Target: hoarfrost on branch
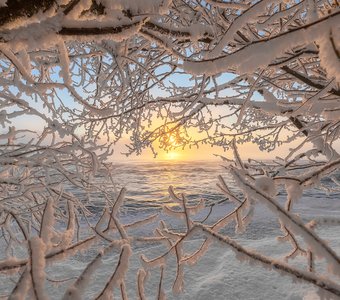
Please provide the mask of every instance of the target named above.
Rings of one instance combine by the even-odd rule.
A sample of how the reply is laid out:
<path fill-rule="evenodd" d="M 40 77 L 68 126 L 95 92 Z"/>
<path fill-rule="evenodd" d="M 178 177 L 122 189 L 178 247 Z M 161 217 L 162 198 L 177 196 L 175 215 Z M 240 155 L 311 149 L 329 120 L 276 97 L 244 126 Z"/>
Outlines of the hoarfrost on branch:
<path fill-rule="evenodd" d="M 255 262 L 316 286 L 325 297 L 340 297 L 340 257 L 314 230 L 318 220 L 307 223 L 292 212 L 292 207 L 305 190 L 316 186 L 326 189 L 331 193 L 339 191 L 339 182 L 335 176 L 340 164 L 340 158 L 334 146 L 340 134 L 340 17 L 339 2 L 335 0 L 270 1 L 166 0 L 131 1 L 79 0 L 64 0 L 14 1 L 0 1 L 0 74 L 0 211 L 1 243 L 5 243 L 6 252 L 0 263 L 0 272 L 12 276 L 15 283 L 10 298 L 46 298 L 45 282 L 50 279 L 45 266 L 66 258 L 100 243 L 103 247 L 75 281 L 71 282 L 63 298 L 81 299 L 93 271 L 100 268 L 103 257 L 113 251 L 119 253 L 117 263 L 103 288 L 97 291 L 96 299 L 109 298 L 114 287 L 125 300 L 127 296 L 125 278 L 135 243 L 161 243 L 168 250 L 156 257 L 141 256 L 141 268 L 136 274 L 136 294 L 141 299 L 145 299 L 145 286 L 149 272 L 159 269 L 159 286 L 156 297 L 165 300 L 163 282 L 169 256 L 175 257 L 176 273 L 173 283 L 173 293 L 180 293 L 184 287 L 184 269 L 198 262 L 215 240 L 235 252 L 238 259 Z M 155 141 L 164 152 L 174 147 L 192 147 L 205 144 L 233 150 L 235 159 L 226 166 L 243 195 L 235 194 L 221 175 L 217 185 L 226 198 L 235 203 L 235 209 L 217 221 L 208 217 L 199 221 L 193 216 L 206 207 L 204 200 L 194 204 L 170 186 L 169 195 L 178 208 L 164 206 L 164 213 L 184 224 L 177 232 L 162 220 L 157 225 L 158 213 L 125 225 L 118 210 L 124 205 L 125 190 L 118 191 L 111 175 L 113 170 L 109 160 L 116 142 L 126 135 L 130 138 L 126 155 L 140 154 L 143 149 L 151 148 L 156 156 Z M 252 218 L 254 207 L 259 202 L 265 203 L 278 218 L 284 236 L 279 238 L 293 246 L 286 259 L 292 259 L 298 255 L 307 256 L 306 270 L 296 268 L 287 261 L 276 260 L 245 248 L 223 233 L 223 228 L 235 221 L 237 233 L 245 231 Z M 286 157 L 279 157 L 270 164 L 252 160 L 244 162 L 237 145 L 248 142 L 257 143 L 262 151 L 274 151 L 279 145 L 299 141 Z M 93 224 L 88 206 L 92 197 L 100 197 L 104 200 L 100 218 Z M 202 244 L 194 253 L 187 253 L 182 244 L 196 234 L 203 235 Z M 133 235 L 133 228 L 149 225 L 155 226 L 154 236 Z M 326 260 L 329 272 L 321 276 L 314 267 L 320 257 Z M 276 198 L 278 187 L 287 190 L 286 206 L 279 204 Z M 72 187 L 82 191 L 88 203 L 71 192 Z M 323 186 L 322 180 L 326 175 L 333 179 L 333 186 Z M 190 137 L 191 129 L 200 132 L 199 138 Z M 312 145 L 310 150 L 300 153 L 305 144 Z M 40 125 L 30 129 L 29 122 Z M 17 257 L 19 247 L 25 254 Z M 182 86 L 176 78 L 185 78 Z M 169 142 L 174 135 L 176 143 Z M 84 223 L 88 230 L 84 236 Z"/>

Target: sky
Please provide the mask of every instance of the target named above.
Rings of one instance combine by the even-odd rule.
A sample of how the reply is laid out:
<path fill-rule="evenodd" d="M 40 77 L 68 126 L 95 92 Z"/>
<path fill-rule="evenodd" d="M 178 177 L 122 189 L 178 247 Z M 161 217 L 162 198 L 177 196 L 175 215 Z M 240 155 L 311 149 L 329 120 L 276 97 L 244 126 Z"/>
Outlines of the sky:
<path fill-rule="evenodd" d="M 174 161 L 188 161 L 211 160 L 220 160 L 216 155 L 224 156 L 228 158 L 232 158 L 233 154 L 231 150 L 225 151 L 220 147 L 212 147 L 209 145 L 200 145 L 199 148 L 195 148 L 189 149 L 187 146 L 185 149 L 179 148 L 167 152 L 157 147 L 157 143 L 154 145 L 158 154 L 155 159 L 151 150 L 147 149 L 143 151 L 141 155 L 132 155 L 128 157 L 122 153 L 127 153 L 125 145 L 129 143 L 128 136 L 124 136 L 117 144 L 114 150 L 114 153 L 110 160 L 117 162 L 142 161 Z M 293 143 L 285 144 L 271 152 L 261 151 L 257 145 L 253 143 L 246 143 L 238 146 L 239 151 L 243 159 L 253 158 L 256 159 L 273 159 L 277 157 L 285 158 L 288 155 L 290 148 L 298 146 L 301 140 Z M 35 131 L 43 128 L 46 124 L 38 118 L 35 118 L 30 115 L 24 115 L 14 122 L 18 129 L 25 129 Z M 181 86 L 190 86 L 188 75 L 176 76 L 170 80 Z M 217 79 L 223 81 L 228 81 L 233 78 L 232 75 L 225 74 Z M 67 92 L 60 91 L 63 100 L 69 96 Z M 154 96 L 163 96 L 161 90 L 154 91 Z M 219 107 L 219 114 L 223 115 L 225 112 L 225 106 L 223 107 Z M 43 110 L 42 106 L 37 103 L 33 105 L 39 111 Z M 199 135 L 193 131 L 190 131 L 193 137 L 199 139 Z M 336 150 L 340 150 L 340 142 L 338 142 L 336 146 Z M 0 133 L 6 133 L 6 128 L 0 129 Z M 306 151 L 308 147 L 304 147 L 301 151 Z M 153 122 L 159 123 L 156 118 Z M 85 99 L 88 95 L 84 95 Z M 256 133 L 261 135 L 261 132 Z M 257 97 L 260 95 L 254 95 Z M 33 100 L 27 100 L 31 102 Z M 74 101 L 70 101 L 72 104 Z"/>
<path fill-rule="evenodd" d="M 218 161 L 222 158 L 215 156 L 218 155 L 224 156 L 230 159 L 234 156 L 232 150 L 224 151 L 221 147 L 206 145 L 200 145 L 199 148 L 194 147 L 190 150 L 187 146 L 185 149 L 179 148 L 166 152 L 163 150 L 158 148 L 156 144 L 154 145 L 158 154 L 156 159 L 150 149 L 145 149 L 141 155 L 131 155 L 127 158 L 125 154 L 127 151 L 125 144 L 129 143 L 128 137 L 124 136 L 116 145 L 112 157 L 109 159 L 114 162 L 129 162 L 133 161 L 144 162 L 142 161 L 148 162 L 152 161 L 156 162 L 167 161 L 175 162 L 180 161 L 197 161 L 214 160 Z M 297 147 L 302 140 L 302 139 L 289 144 L 285 144 L 270 152 L 265 151 L 261 151 L 257 145 L 253 143 L 246 143 L 238 146 L 241 157 L 245 160 L 249 158 L 266 160 L 278 157 L 284 158 L 288 155 L 290 148 Z M 40 128 L 41 129 L 46 125 L 40 120 L 29 115 L 24 115 L 17 119 L 15 122 L 17 129 L 25 129 L 35 131 Z M 340 153 L 340 141 L 337 141 L 336 148 Z M 0 133 L 6 133 L 6 128 L 1 128 Z M 308 147 L 303 147 L 300 151 L 306 151 L 310 146 Z M 192 130 L 193 137 L 199 136 Z M 27 135 L 27 139 L 31 139 L 29 132 Z M 256 133 L 261 135 L 261 132 Z"/>
<path fill-rule="evenodd" d="M 153 153 L 148 149 L 144 150 L 141 155 L 131 155 L 127 157 L 123 154 L 126 150 L 124 144 L 129 142 L 128 139 L 122 139 L 116 146 L 114 153 L 112 157 L 112 161 L 117 162 L 142 161 L 153 162 L 170 161 L 175 162 L 180 161 L 221 160 L 220 155 L 232 159 L 233 157 L 233 151 L 231 150 L 224 151 L 221 147 L 206 145 L 200 145 L 199 148 L 191 148 L 193 149 L 185 148 L 184 150 L 180 148 L 166 152 L 162 149 L 158 149 L 158 154 L 156 158 L 154 158 Z M 273 159 L 277 157 L 285 158 L 289 153 L 291 148 L 297 147 L 302 140 L 302 139 L 289 144 L 285 144 L 270 152 L 260 150 L 258 145 L 254 143 L 246 143 L 237 146 L 241 157 L 245 160 L 249 158 L 266 160 Z M 306 146 L 300 151 L 305 151 L 311 147 Z M 339 144 L 337 148 L 340 148 Z"/>
<path fill-rule="evenodd" d="M 184 150 L 181 148 L 174 149 L 167 152 L 158 148 L 157 144 L 154 145 L 158 154 L 156 159 L 150 149 L 143 150 L 141 155 L 130 155 L 128 158 L 124 153 L 128 152 L 124 144 L 129 144 L 129 140 L 127 136 L 125 136 L 115 145 L 114 152 L 110 160 L 114 162 L 125 162 L 136 161 L 140 162 L 144 161 L 148 162 L 152 161 L 156 162 L 167 161 L 175 162 L 180 161 L 221 160 L 216 155 L 224 156 L 231 159 L 233 156 L 232 150 L 224 151 L 221 147 L 206 145 L 200 145 L 199 148 L 194 147 L 190 150 L 187 146 Z M 300 141 L 295 141 L 294 143 L 286 144 L 271 152 L 261 151 L 257 145 L 253 143 L 246 143 L 238 146 L 239 151 L 243 159 L 253 158 L 256 159 L 273 159 L 278 156 L 283 158 L 289 153 L 289 149 L 298 145 Z M 43 128 L 45 124 L 37 119 L 39 118 L 32 118 L 32 116 L 23 116 L 16 121 L 17 129 L 25 129 L 34 131 L 38 128 Z M 0 129 L 1 133 L 5 133 L 6 129 Z M 307 148 L 305 146 L 303 150 L 304 152 Z M 338 145 L 337 149 L 340 149 L 340 145 Z M 27 136 L 30 140 L 29 134 Z"/>

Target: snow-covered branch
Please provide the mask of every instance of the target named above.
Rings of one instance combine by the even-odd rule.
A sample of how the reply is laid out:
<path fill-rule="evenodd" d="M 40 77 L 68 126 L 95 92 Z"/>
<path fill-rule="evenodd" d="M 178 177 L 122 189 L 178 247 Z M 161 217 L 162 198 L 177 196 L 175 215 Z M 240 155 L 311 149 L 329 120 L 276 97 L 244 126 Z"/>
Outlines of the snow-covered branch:
<path fill-rule="evenodd" d="M 147 297 L 149 274 L 157 270 L 157 299 L 165 299 L 165 289 L 170 260 L 174 261 L 173 293 L 178 293 L 184 290 L 184 269 L 202 259 L 215 239 L 254 260 L 307 282 L 339 297 L 339 287 L 333 282 L 330 273 L 340 275 L 339 254 L 314 231 L 315 222 L 297 217 L 294 212 L 295 203 L 307 189 L 322 188 L 331 193 L 339 191 L 338 171 L 339 167 L 340 103 L 340 14 L 338 1 L 294 1 L 147 0 L 143 1 L 66 0 L 6 1 L 0 2 L 0 224 L 1 232 L 0 245 L 4 250 L 0 259 L 0 273 L 10 276 L 13 282 L 10 298 L 31 297 L 46 298 L 45 282 L 49 279 L 47 265 L 76 256 L 79 251 L 94 250 L 94 255 L 65 291 L 64 298 L 84 297 L 91 274 L 103 267 L 102 260 L 112 252 L 116 254 L 115 267 L 96 291 L 97 299 L 108 297 L 114 291 L 127 298 L 127 276 L 137 245 L 161 244 L 162 254 L 143 253 L 136 276 L 136 293 L 141 300 Z M 158 151 L 210 145 L 233 151 L 234 160 L 226 159 L 238 190 L 231 187 L 223 175 L 218 177 L 218 187 L 225 197 L 229 210 L 213 220 L 215 205 L 210 206 L 204 199 L 193 203 L 188 195 L 175 192 L 177 187 L 168 189 L 170 201 L 162 210 L 126 221 L 121 213 L 126 207 L 125 188 L 118 189 L 112 177 L 114 166 L 110 161 L 117 142 L 122 140 L 127 141 L 125 155 L 138 154 L 149 147 L 156 156 Z M 265 203 L 279 220 L 284 242 L 288 241 L 293 248 L 288 257 L 294 260 L 297 255 L 308 256 L 308 272 L 251 251 L 233 241 L 226 233 L 230 224 L 235 223 L 236 233 L 247 232 L 258 202 Z M 243 143 L 254 143 L 263 151 L 276 151 L 281 145 L 293 143 L 287 157 L 277 157 L 274 162 L 244 161 L 236 146 Z M 184 245 L 195 237 L 198 230 L 207 236 L 188 252 Z M 322 278 L 316 267 L 319 256 L 327 261 L 329 272 Z M 277 192 L 285 194 L 286 206 L 282 205 L 277 199 Z"/>

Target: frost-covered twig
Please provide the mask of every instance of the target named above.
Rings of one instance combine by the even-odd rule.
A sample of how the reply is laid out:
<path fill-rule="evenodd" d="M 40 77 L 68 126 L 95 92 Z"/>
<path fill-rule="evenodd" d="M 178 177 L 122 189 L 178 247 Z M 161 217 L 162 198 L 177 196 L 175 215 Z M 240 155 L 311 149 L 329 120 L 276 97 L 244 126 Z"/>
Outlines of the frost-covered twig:
<path fill-rule="evenodd" d="M 312 231 L 306 227 L 302 221 L 297 217 L 287 211 L 283 208 L 272 198 L 262 191 L 257 188 L 251 183 L 243 178 L 243 177 L 236 169 L 232 169 L 231 172 L 237 181 L 237 182 L 244 190 L 251 197 L 266 204 L 269 209 L 279 217 L 279 219 L 295 233 L 301 235 L 305 241 L 314 252 L 318 255 L 325 258 L 330 269 L 335 275 L 340 275 L 340 259 L 334 251 Z"/>
<path fill-rule="evenodd" d="M 224 244 L 228 245 L 235 253 L 237 257 L 241 260 L 251 260 L 258 263 L 263 266 L 271 268 L 282 272 L 285 274 L 312 284 L 316 286 L 322 290 L 326 291 L 340 298 L 340 286 L 334 282 L 330 281 L 331 280 L 322 279 L 318 276 L 310 272 L 302 271 L 291 266 L 267 257 L 260 254 L 254 251 L 249 251 L 239 244 L 226 236 L 224 236 L 213 231 L 205 226 L 196 224 L 193 228 L 193 230 L 198 230 L 203 232 L 213 237 Z"/>
<path fill-rule="evenodd" d="M 127 271 L 128 267 L 129 259 L 131 255 L 131 249 L 130 245 L 126 244 L 124 244 L 121 249 L 120 257 L 119 258 L 116 268 L 113 273 L 109 279 L 106 283 L 104 288 L 103 289 L 95 298 L 96 299 L 106 299 L 112 292 L 112 288 L 118 285 L 119 286 L 124 280 L 125 274 Z"/>

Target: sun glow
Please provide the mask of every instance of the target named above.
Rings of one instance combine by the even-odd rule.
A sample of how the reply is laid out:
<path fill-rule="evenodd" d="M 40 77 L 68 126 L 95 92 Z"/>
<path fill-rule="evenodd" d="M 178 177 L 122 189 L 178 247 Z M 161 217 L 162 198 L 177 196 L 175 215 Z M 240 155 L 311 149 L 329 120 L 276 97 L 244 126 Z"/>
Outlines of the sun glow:
<path fill-rule="evenodd" d="M 181 142 L 179 134 L 179 132 L 171 132 L 173 133 L 168 133 L 164 135 L 160 141 L 160 149 L 164 150 L 159 152 L 160 156 L 161 159 L 168 160 L 178 160 L 183 159 L 183 152 L 181 147 Z"/>
<path fill-rule="evenodd" d="M 165 156 L 165 159 L 171 160 L 175 160 L 179 159 L 181 155 L 179 155 L 181 154 L 175 151 L 170 151 L 166 153 L 165 152 L 164 158 Z"/>
<path fill-rule="evenodd" d="M 169 139 L 168 140 L 169 145 L 173 146 L 177 146 L 177 141 L 175 136 L 174 135 L 170 135 Z"/>

